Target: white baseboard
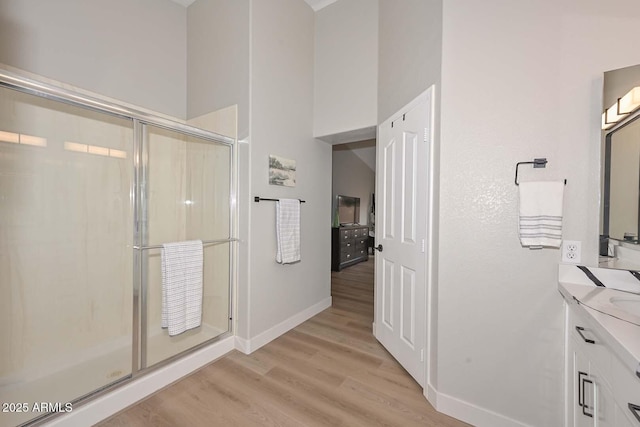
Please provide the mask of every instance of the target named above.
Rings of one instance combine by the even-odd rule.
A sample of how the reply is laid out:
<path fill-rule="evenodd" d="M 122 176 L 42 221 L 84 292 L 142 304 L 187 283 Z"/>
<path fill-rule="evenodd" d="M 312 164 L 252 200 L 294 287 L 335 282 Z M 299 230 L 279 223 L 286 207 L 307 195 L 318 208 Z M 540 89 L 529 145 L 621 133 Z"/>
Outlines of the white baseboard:
<path fill-rule="evenodd" d="M 236 336 L 236 348 L 246 354 L 249 354 L 263 346 L 324 310 L 332 305 L 332 297 L 330 296 L 318 303 L 296 314 L 254 337 L 247 340 Z"/>
<path fill-rule="evenodd" d="M 478 427 L 529 427 L 528 425 L 500 414 L 472 404 L 451 396 L 438 392 L 430 386 L 427 393 L 431 398 L 428 399 L 437 411 L 453 417 L 457 419 Z"/>
<path fill-rule="evenodd" d="M 120 411 L 164 387 L 221 357 L 234 349 L 234 337 L 228 337 L 184 357 L 168 365 L 147 374 L 106 394 L 91 401 L 68 413 L 45 424 L 48 427 L 85 426 L 93 425 Z"/>
<path fill-rule="evenodd" d="M 245 354 L 250 354 L 250 348 L 251 344 L 250 340 L 249 340 L 236 336 L 235 339 L 235 348 Z"/>
<path fill-rule="evenodd" d="M 438 393 L 436 389 L 429 383 L 425 389 L 424 388 L 423 393 L 425 397 L 431 405 L 435 408 L 437 408 L 438 400 Z"/>

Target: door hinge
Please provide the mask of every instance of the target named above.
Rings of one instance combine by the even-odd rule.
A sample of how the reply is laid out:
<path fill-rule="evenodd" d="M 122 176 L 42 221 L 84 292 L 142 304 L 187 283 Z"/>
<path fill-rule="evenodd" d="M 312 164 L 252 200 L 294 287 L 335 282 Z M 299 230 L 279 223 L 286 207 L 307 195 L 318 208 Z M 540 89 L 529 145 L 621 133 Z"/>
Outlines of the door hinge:
<path fill-rule="evenodd" d="M 424 253 L 425 253 L 425 241 L 423 238 L 421 241 L 421 252 Z"/>
<path fill-rule="evenodd" d="M 425 142 L 425 144 L 428 140 L 428 128 L 424 128 L 424 137 L 423 142 Z"/>
<path fill-rule="evenodd" d="M 423 362 L 424 362 L 424 349 L 421 349 L 420 356 L 420 361 Z"/>

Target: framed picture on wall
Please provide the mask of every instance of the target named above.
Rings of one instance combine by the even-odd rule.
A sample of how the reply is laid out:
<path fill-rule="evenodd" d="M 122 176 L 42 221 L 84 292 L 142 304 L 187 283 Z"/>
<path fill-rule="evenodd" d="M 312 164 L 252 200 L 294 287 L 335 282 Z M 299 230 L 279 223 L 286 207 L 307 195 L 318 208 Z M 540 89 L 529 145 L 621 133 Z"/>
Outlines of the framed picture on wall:
<path fill-rule="evenodd" d="M 294 160 L 284 158 L 274 155 L 269 155 L 269 184 L 290 187 L 295 187 L 296 183 L 296 161 Z"/>

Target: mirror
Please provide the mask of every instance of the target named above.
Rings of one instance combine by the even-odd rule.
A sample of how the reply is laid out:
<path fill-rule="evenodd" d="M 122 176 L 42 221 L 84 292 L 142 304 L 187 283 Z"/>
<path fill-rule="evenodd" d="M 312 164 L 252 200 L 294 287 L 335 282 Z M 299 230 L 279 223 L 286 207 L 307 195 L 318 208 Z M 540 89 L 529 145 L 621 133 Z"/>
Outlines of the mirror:
<path fill-rule="evenodd" d="M 602 132 L 602 170 L 600 241 L 601 266 L 617 268 L 636 269 L 640 268 L 640 247 L 639 243 L 640 227 L 640 65 L 604 72 Z"/>

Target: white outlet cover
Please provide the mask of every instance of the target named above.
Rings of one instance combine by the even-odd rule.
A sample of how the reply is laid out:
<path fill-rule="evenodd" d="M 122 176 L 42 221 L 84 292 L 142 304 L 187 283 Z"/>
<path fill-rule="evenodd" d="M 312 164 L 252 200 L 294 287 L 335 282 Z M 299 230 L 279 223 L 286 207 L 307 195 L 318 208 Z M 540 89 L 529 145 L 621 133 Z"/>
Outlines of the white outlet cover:
<path fill-rule="evenodd" d="M 577 264 L 581 262 L 581 241 L 575 241 L 565 240 L 562 244 L 562 262 L 566 263 Z"/>

